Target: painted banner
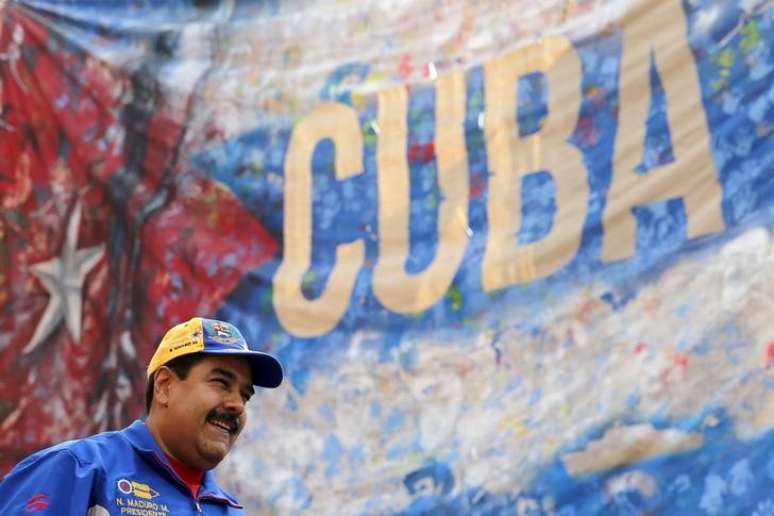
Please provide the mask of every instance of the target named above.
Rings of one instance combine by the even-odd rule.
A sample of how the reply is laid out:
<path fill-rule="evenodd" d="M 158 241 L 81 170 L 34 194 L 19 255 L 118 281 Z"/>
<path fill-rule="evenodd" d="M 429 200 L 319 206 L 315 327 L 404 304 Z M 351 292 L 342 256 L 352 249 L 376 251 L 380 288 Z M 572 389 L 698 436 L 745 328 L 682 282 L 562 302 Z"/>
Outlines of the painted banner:
<path fill-rule="evenodd" d="M 253 347 L 278 355 L 288 375 L 282 388 L 257 395 L 239 444 L 217 473 L 253 514 L 542 515 L 642 514 L 774 516 L 774 81 L 774 3 L 770 0 L 553 0 L 547 1 L 455 0 L 165 0 L 8 0 L 1 2 L 0 53 L 0 474 L 41 446 L 122 426 L 143 414 L 146 364 L 165 329 L 194 315 L 214 315 L 237 324 Z"/>

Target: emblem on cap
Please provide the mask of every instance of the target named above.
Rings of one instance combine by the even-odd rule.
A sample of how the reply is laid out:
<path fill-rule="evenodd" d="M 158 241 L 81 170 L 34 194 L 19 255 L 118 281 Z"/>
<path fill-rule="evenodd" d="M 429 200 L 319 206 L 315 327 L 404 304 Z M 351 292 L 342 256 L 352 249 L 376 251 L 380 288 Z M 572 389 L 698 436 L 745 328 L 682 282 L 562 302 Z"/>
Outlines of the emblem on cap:
<path fill-rule="evenodd" d="M 243 337 L 233 325 L 220 321 L 203 319 L 203 325 L 205 336 L 205 342 L 211 342 L 241 349 L 246 349 L 246 344 Z"/>
<path fill-rule="evenodd" d="M 218 321 L 212 324 L 212 328 L 218 337 L 228 338 L 233 336 L 232 330 L 230 326 Z"/>

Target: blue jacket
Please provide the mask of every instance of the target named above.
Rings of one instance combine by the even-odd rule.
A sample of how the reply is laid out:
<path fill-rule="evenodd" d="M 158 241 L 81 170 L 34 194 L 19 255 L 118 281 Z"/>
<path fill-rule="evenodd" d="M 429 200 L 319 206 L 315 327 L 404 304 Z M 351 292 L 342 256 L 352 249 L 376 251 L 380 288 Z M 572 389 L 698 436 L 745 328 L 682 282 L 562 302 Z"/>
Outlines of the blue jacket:
<path fill-rule="evenodd" d="M 71 441 L 39 451 L 17 464 L 0 483 L 0 516 L 35 514 L 93 516 L 124 515 L 151 516 L 173 516 L 193 514 L 220 515 L 242 515 L 244 510 L 233 497 L 218 486 L 212 472 L 206 471 L 197 499 L 174 471 L 144 422 L 137 420 L 122 431 L 101 433 L 81 440 Z"/>

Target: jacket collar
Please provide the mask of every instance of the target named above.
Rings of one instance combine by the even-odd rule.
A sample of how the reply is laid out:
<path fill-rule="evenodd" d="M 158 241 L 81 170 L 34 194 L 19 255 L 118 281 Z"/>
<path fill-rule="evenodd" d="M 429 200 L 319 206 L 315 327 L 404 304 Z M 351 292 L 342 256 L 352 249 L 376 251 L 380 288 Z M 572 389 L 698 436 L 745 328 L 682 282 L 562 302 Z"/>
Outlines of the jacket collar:
<path fill-rule="evenodd" d="M 165 454 L 150 432 L 144 420 L 138 419 L 120 432 L 129 443 L 140 453 L 151 459 L 151 463 L 157 466 L 160 471 L 180 484 L 185 485 L 174 471 Z M 237 508 L 244 508 L 233 497 L 219 486 L 212 471 L 208 470 L 204 474 L 198 498 L 204 498 L 230 505 Z"/>

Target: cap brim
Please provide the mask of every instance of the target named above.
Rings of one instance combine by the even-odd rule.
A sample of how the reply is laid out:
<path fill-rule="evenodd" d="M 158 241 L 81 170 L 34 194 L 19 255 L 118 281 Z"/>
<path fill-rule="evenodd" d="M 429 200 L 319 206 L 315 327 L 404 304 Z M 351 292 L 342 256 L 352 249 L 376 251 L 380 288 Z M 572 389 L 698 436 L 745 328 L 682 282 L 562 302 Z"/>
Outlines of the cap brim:
<path fill-rule="evenodd" d="M 273 356 L 263 352 L 248 350 L 207 350 L 200 353 L 207 355 L 232 356 L 243 357 L 250 361 L 252 372 L 252 378 L 253 384 L 265 388 L 277 388 L 282 382 L 284 375 L 280 362 Z"/>

